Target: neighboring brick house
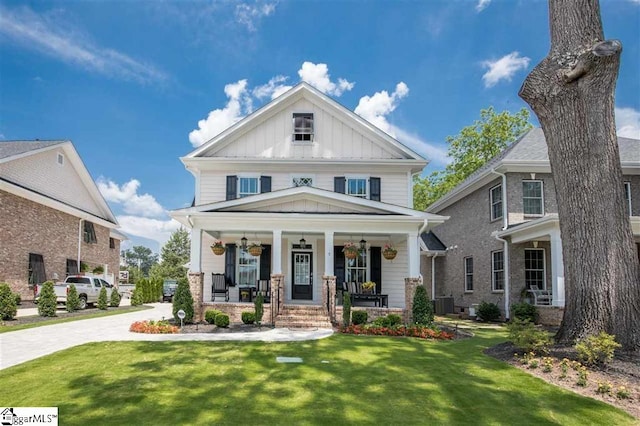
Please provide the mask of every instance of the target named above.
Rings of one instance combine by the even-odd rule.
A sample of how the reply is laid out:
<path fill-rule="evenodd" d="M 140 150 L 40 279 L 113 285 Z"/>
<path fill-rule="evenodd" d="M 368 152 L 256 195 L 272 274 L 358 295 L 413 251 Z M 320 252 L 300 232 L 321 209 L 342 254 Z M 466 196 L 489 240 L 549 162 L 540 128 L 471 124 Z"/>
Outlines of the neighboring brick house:
<path fill-rule="evenodd" d="M 260 280 L 271 280 L 273 297 L 281 289 L 279 305 L 284 309 L 291 305 L 304 305 L 319 308 L 306 313 L 320 318 L 332 299 L 345 282 L 375 281 L 377 293 L 387 295 L 386 307 L 402 311 L 408 306 L 420 272 L 419 235 L 447 218 L 412 209 L 412 178 L 426 166 L 427 160 L 308 84 L 301 83 L 180 159 L 195 178 L 195 201 L 192 207 L 173 211 L 171 216 L 191 230 L 190 278 L 198 309 L 211 306 L 229 312 L 239 321 L 239 311 L 250 309 L 245 303 Z M 230 286 L 229 301 L 219 294 L 213 303 L 212 273 L 222 274 Z M 242 244 L 243 240 L 260 240 L 263 254 L 253 257 Z M 346 259 L 342 247 L 350 242 L 362 248 L 355 259 Z M 390 242 L 399 250 L 393 261 L 383 258 L 383 247 Z M 224 255 L 214 255 L 210 247 L 216 239 L 221 240 L 227 249 Z M 279 314 L 271 310 L 265 310 L 266 316 Z"/>
<path fill-rule="evenodd" d="M 63 279 L 68 274 L 77 272 L 82 261 L 91 269 L 97 266 L 104 266 L 106 275 L 118 273 L 120 241 L 127 238 L 115 229 L 119 227 L 115 218 L 70 141 L 1 141 L 0 146 L 0 282 L 5 282 L 25 300 L 33 300 L 33 285 L 52 279 Z"/>
<path fill-rule="evenodd" d="M 498 304 L 508 319 L 510 305 L 530 295 L 527 291 L 533 285 L 551 293 L 550 305 L 555 307 L 556 321 L 565 302 L 562 244 L 557 213 L 554 184 L 549 163 L 546 143 L 541 129 L 535 127 L 442 198 L 427 208 L 428 212 L 449 216 L 450 220 L 435 228 L 429 238 L 424 238 L 427 248 L 422 264 L 422 274 L 434 278 L 431 292 L 437 297 L 453 297 L 456 310 L 466 312 L 475 304 L 485 301 Z M 621 184 L 624 188 L 632 228 L 636 243 L 640 243 L 640 140 L 619 137 L 618 141 L 624 180 Z M 554 309 L 542 309 L 547 316 Z"/>

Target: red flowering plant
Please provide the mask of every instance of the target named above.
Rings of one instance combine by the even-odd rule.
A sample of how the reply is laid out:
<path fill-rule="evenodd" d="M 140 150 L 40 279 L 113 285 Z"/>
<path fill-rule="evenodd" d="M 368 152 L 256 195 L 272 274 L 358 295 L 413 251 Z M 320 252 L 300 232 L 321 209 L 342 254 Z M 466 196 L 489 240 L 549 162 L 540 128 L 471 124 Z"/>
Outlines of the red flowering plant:
<path fill-rule="evenodd" d="M 345 334 L 364 335 L 398 336 L 414 337 L 417 338 L 439 340 L 449 340 L 453 339 L 454 335 L 441 330 L 419 325 L 405 326 L 404 325 L 391 327 L 370 325 L 350 325 L 350 326 L 340 328 L 340 332 Z"/>
<path fill-rule="evenodd" d="M 166 321 L 155 321 L 151 320 L 149 321 L 138 321 L 133 323 L 130 327 L 129 331 L 133 332 L 149 334 L 174 334 L 179 333 L 179 327 L 171 325 Z"/>

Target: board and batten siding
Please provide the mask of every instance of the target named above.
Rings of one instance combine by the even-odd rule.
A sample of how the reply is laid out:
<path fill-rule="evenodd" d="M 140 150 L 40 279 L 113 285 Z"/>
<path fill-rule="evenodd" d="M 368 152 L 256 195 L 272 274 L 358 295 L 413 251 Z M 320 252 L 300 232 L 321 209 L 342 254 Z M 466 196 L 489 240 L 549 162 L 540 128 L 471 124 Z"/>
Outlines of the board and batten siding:
<path fill-rule="evenodd" d="M 301 99 L 290 106 L 277 113 L 232 141 L 215 153 L 215 157 L 240 158 L 295 158 L 306 159 L 313 158 L 336 159 L 399 159 L 404 157 L 385 148 L 344 120 L 315 104 L 305 99 Z M 293 126 L 292 119 L 294 112 L 310 112 L 314 114 L 314 143 L 292 143 Z"/>

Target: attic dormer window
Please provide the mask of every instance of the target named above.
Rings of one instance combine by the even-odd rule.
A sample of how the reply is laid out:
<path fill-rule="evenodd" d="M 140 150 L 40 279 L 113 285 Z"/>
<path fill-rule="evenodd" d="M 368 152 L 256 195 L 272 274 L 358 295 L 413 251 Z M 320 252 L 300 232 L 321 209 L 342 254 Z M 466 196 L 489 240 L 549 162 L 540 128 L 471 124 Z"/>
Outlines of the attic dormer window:
<path fill-rule="evenodd" d="M 58 153 L 57 156 L 57 164 L 61 166 L 64 165 L 64 155 L 60 153 Z"/>
<path fill-rule="evenodd" d="M 313 113 L 293 113 L 293 142 L 308 142 L 313 141 L 314 128 L 313 123 Z"/>

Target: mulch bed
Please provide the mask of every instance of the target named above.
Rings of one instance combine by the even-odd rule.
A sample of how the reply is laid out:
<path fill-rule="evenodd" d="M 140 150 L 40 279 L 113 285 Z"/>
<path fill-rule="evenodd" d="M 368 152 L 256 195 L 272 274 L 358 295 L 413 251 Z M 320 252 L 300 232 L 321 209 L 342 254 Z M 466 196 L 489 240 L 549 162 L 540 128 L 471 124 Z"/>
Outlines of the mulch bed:
<path fill-rule="evenodd" d="M 269 326 L 263 325 L 259 327 L 254 324 L 244 324 L 232 323 L 226 328 L 221 328 L 209 323 L 203 322 L 202 323 L 192 324 L 185 324 L 182 328 L 180 333 L 235 333 L 258 332 L 264 332 L 273 329 Z M 168 322 L 179 327 L 181 325 L 171 320 Z"/>

